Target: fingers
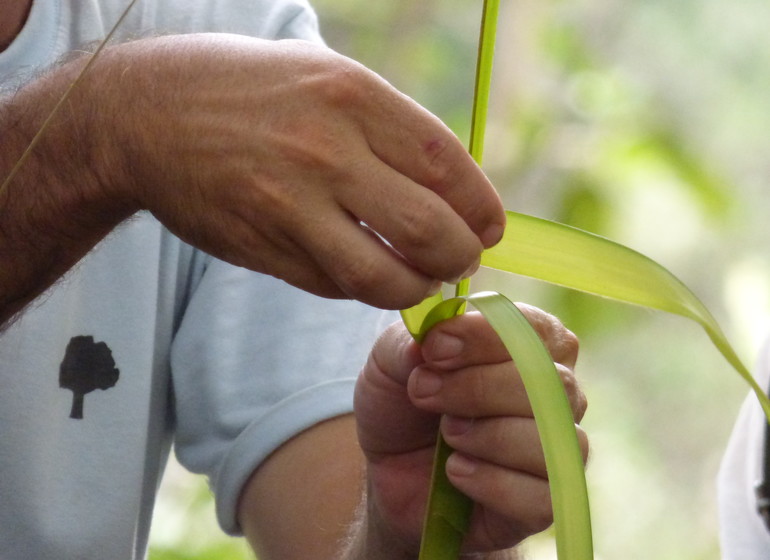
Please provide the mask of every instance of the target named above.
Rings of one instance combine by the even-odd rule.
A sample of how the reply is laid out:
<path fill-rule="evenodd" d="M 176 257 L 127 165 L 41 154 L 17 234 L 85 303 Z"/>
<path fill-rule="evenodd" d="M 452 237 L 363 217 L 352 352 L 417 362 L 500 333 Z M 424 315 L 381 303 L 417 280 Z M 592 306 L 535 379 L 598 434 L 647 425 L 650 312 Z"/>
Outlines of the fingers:
<path fill-rule="evenodd" d="M 425 363 L 415 368 L 408 381 L 408 393 L 417 408 L 444 415 L 440 429 L 445 440 L 454 451 L 445 465 L 451 483 L 476 503 L 466 546 L 469 551 L 511 547 L 529 535 L 547 528 L 553 521 L 547 469 L 537 427 L 523 382 L 497 335 L 479 314 L 467 314 L 439 324 L 426 338 L 421 348 Z M 576 422 L 581 421 L 586 409 L 586 399 L 577 384 L 573 370 L 578 350 L 577 339 L 557 319 L 533 307 L 521 305 L 522 311 L 543 340 L 552 357 L 565 389 Z M 575 426 L 584 462 L 588 456 L 588 440 L 582 428 Z"/>
<path fill-rule="evenodd" d="M 532 416 L 532 411 L 524 384 L 511 362 L 505 362 L 498 364 L 473 366 L 451 371 L 446 371 L 420 366 L 413 371 L 408 383 L 408 391 L 413 403 L 419 408 L 441 414 L 447 414 L 473 418 L 495 416 Z M 556 364 L 557 372 L 560 376 L 576 422 L 581 420 L 587 407 L 587 402 L 584 394 L 579 387 L 573 371 L 560 364 Z"/>
<path fill-rule="evenodd" d="M 364 222 L 386 240 L 408 264 L 427 276 L 447 282 L 453 283 L 471 275 L 478 267 L 483 246 L 479 239 L 460 214 L 445 200 L 432 191 L 424 188 L 407 177 L 380 163 L 368 164 L 368 169 L 360 174 L 368 179 L 362 184 L 352 184 L 339 190 L 340 203 L 353 215 Z"/>
<path fill-rule="evenodd" d="M 530 305 L 518 302 L 516 307 L 523 313 L 545 344 L 554 361 L 574 369 L 578 355 L 579 345 L 578 338 L 570 331 L 554 316 L 542 310 Z"/>
<path fill-rule="evenodd" d="M 553 520 L 548 477 L 537 431 L 534 420 L 519 418 L 482 419 L 469 422 L 463 419 L 445 418 L 442 424 L 442 432 L 448 444 L 456 450 L 446 462 L 446 473 L 452 484 L 477 503 L 477 507 L 472 522 L 470 546 L 485 549 L 513 546 L 526 536 L 546 529 Z M 578 438 L 585 462 L 588 455 L 588 442 L 585 433 L 577 426 Z"/>
<path fill-rule="evenodd" d="M 498 336 L 484 318 L 479 313 L 469 313 L 443 322 L 429 332 L 422 345 L 424 357 L 427 363 L 446 369 L 457 369 L 469 365 L 508 361 L 510 357 Z M 557 318 L 537 308 L 524 304 L 516 304 L 542 339 L 553 360 L 570 368 L 574 368 L 578 356 L 579 345 L 577 337 L 562 325 Z"/>
<path fill-rule="evenodd" d="M 532 417 L 532 411 L 524 384 L 500 339 L 480 314 L 466 314 L 438 324 L 427 336 L 421 348 L 425 363 L 415 368 L 408 382 L 408 392 L 416 407 L 437 413 L 472 418 L 515 416 L 520 417 Z M 554 365 L 561 379 L 576 422 L 581 421 L 587 406 L 586 399 L 577 382 L 573 369 L 577 357 L 578 345 L 577 338 L 555 318 L 533 307 L 521 305 L 522 310 L 543 339 L 554 360 Z"/>
<path fill-rule="evenodd" d="M 419 348 L 401 322 L 395 322 L 388 327 L 378 339 L 370 353 L 369 362 L 364 369 L 363 375 L 383 377 L 375 382 L 381 385 L 395 385 L 394 390 L 403 391 L 413 370 L 422 363 Z"/>
<path fill-rule="evenodd" d="M 386 455 L 406 453 L 422 448 L 430 449 L 435 441 L 439 418 L 434 413 L 416 408 L 408 398 L 405 389 L 409 375 L 421 361 L 419 349 L 400 322 L 388 328 L 375 344 L 356 384 L 354 406 L 358 429 L 360 445 L 370 459 Z"/>
<path fill-rule="evenodd" d="M 516 545 L 525 538 L 548 528 L 553 521 L 549 484 L 547 480 L 523 472 L 499 468 L 493 465 L 478 462 L 466 463 L 461 455 L 455 453 L 447 462 L 447 474 L 452 484 L 476 503 L 465 545 L 468 550 L 491 550 L 508 548 Z"/>
<path fill-rule="evenodd" d="M 473 419 L 453 416 L 447 416 L 442 419 L 441 429 L 446 442 L 468 462 L 473 461 L 486 463 L 506 469 L 518 471 L 542 478 L 547 478 L 546 467 L 537 427 L 533 418 L 505 417 Z M 588 458 L 588 441 L 584 432 L 580 427 L 576 427 L 584 461 Z"/>
<path fill-rule="evenodd" d="M 402 257 L 369 230 L 337 209 L 327 211 L 324 219 L 312 224 L 312 229 L 307 230 L 302 243 L 314 260 L 345 296 L 383 309 L 396 309 L 405 308 L 415 304 L 440 288 L 440 282 L 416 269 Z M 296 262 L 300 274 L 305 265 Z"/>
<path fill-rule="evenodd" d="M 481 170 L 473 161 L 466 148 L 448 128 L 438 119 L 412 100 L 392 89 L 392 94 L 388 96 L 363 96 L 367 102 L 362 106 L 372 118 L 363 121 L 365 133 L 374 154 L 389 166 L 418 184 L 436 193 L 451 206 L 467 224 L 485 247 L 493 246 L 501 237 L 505 221 L 502 204 L 496 192 Z M 372 75 L 371 88 L 375 90 L 390 88 L 381 79 Z"/>

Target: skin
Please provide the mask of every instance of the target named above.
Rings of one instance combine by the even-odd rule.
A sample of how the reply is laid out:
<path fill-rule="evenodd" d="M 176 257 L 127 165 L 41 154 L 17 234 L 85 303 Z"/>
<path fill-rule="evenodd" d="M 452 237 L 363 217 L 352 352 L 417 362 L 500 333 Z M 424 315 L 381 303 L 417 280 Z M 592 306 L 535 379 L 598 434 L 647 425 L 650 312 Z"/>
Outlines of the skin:
<path fill-rule="evenodd" d="M 142 40 L 109 48 L 76 91 L 0 199 L 5 224 L 0 236 L 0 257 L 15 266 L 0 269 L 0 307 L 6 320 L 57 279 L 118 224 L 140 209 L 147 209 L 180 238 L 224 260 L 280 278 L 300 288 L 325 297 L 354 298 L 382 308 L 407 308 L 438 288 L 438 281 L 455 281 L 477 269 L 481 250 L 499 241 L 506 220 L 498 195 L 456 137 L 435 117 L 362 66 L 326 48 L 297 41 L 268 41 L 224 35 L 184 35 Z M 0 105 L 0 176 L 5 177 L 59 96 L 81 70 L 82 59 L 57 68 Z"/>
<path fill-rule="evenodd" d="M 439 324 L 419 347 L 399 323 L 391 327 L 375 345 L 357 383 L 355 418 L 346 417 L 322 424 L 287 443 L 258 469 L 246 488 L 239 512 L 245 534 L 263 559 L 339 558 L 337 541 L 348 537 L 343 559 L 416 559 L 432 463 L 436 429 L 441 429 L 448 443 L 456 450 L 446 465 L 451 482 L 477 502 L 465 546 L 466 552 L 482 554 L 479 558 L 516 558 L 513 547 L 526 537 L 551 525 L 552 519 L 547 473 L 531 409 L 516 368 L 495 333 L 479 314 L 470 314 Z M 586 411 L 586 401 L 575 380 L 573 371 L 578 349 L 577 339 L 550 315 L 524 305 L 525 314 L 547 344 L 564 381 L 577 423 Z M 356 498 L 349 496 L 357 481 L 366 486 L 364 502 L 355 514 Z M 329 495 L 346 499 L 319 499 L 314 493 L 328 484 Z M 578 430 L 585 458 L 589 452 L 585 434 Z M 275 512 L 289 510 L 289 519 L 277 518 Z M 302 476 L 292 478 L 280 474 L 299 470 Z"/>
<path fill-rule="evenodd" d="M 13 40 L 22 28 L 27 18 L 32 4 L 32 0 L 0 0 L 0 12 L 4 15 L 0 21 L 0 51 L 4 50 Z"/>
<path fill-rule="evenodd" d="M 295 41 L 273 42 L 222 35 L 192 35 L 141 40 L 107 49 L 0 198 L 0 322 L 6 323 L 85 255 L 102 238 L 138 210 L 148 210 L 179 237 L 226 261 L 281 278 L 300 288 L 325 297 L 355 298 L 380 307 L 403 308 L 418 302 L 442 281 L 453 281 L 475 271 L 481 250 L 500 239 L 505 217 L 495 191 L 456 138 L 440 121 L 365 68 L 327 49 Z M 244 489 L 238 515 L 245 533 L 262 559 L 338 558 L 351 559 L 415 558 L 435 431 L 439 425 L 458 452 L 447 466 L 450 479 L 478 503 L 466 549 L 485 553 L 485 558 L 513 558 L 512 552 L 486 553 L 510 547 L 550 522 L 547 481 L 531 417 L 517 372 L 486 325 L 473 315 L 444 323 L 419 348 L 399 326 L 390 329 L 376 345 L 357 385 L 355 415 L 322 423 L 286 443 L 256 471 Z M 58 66 L 0 103 L 0 177 L 6 177 L 57 100 L 84 66 L 83 58 Z M 559 322 L 539 311 L 528 311 L 561 367 L 578 421 L 586 405 L 571 373 L 578 344 Z M 13 39 L 31 3 L 0 0 L 0 12 L 14 15 L 0 29 L 0 38 Z M 430 395 L 424 390 L 431 375 L 445 380 L 440 390 Z"/>

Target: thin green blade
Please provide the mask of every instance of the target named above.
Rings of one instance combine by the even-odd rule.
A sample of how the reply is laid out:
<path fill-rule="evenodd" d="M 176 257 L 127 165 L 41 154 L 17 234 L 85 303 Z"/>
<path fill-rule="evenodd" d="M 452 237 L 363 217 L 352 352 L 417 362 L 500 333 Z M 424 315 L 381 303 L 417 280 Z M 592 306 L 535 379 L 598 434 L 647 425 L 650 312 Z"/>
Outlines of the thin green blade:
<path fill-rule="evenodd" d="M 437 322 L 458 314 L 467 301 L 478 309 L 498 334 L 511 355 L 522 377 L 533 411 L 543 447 L 550 484 L 556 534 L 557 552 L 560 560 L 591 560 L 593 556 L 590 516 L 584 468 L 571 408 L 559 376 L 551 358 L 539 337 L 524 316 L 512 302 L 500 294 L 485 292 L 462 298 L 452 298 L 441 303 L 429 312 L 421 329 L 423 337 Z M 452 486 L 445 474 L 445 462 L 452 450 L 438 437 L 432 482 L 419 560 L 448 560 L 458 558 L 463 538 L 467 530 L 473 506 L 472 502 Z"/>
<path fill-rule="evenodd" d="M 501 294 L 490 292 L 483 292 L 469 296 L 468 301 L 481 312 L 500 337 L 511 356 L 522 378 L 535 418 L 543 449 L 550 484 L 558 559 L 563 560 L 589 560 L 593 558 L 592 532 L 585 471 L 572 411 L 560 377 L 549 354 L 540 338 L 525 317 L 511 301 Z"/>
<path fill-rule="evenodd" d="M 418 560 L 453 560 L 459 557 L 463 540 L 468 528 L 474 503 L 450 484 L 445 469 L 446 460 L 453 451 L 438 432 L 433 464 L 430 492 L 427 505 Z M 463 313 L 466 305 L 465 298 L 456 297 L 451 299 L 439 302 L 430 308 L 426 306 L 417 306 L 401 312 L 403 317 L 413 323 L 419 319 L 421 322 L 417 332 L 410 332 L 419 343 L 437 323 Z"/>
<path fill-rule="evenodd" d="M 507 215 L 508 221 L 503 239 L 499 244 L 483 253 L 481 262 L 483 266 L 531 277 L 569 288 L 616 300 L 685 316 L 699 323 L 722 354 L 751 387 L 762 405 L 766 415 L 770 420 L 770 401 L 738 357 L 710 312 L 685 285 L 661 265 L 634 250 L 599 236 L 562 224 L 509 211 Z"/>
<path fill-rule="evenodd" d="M 482 11 L 478 48 L 471 123 L 469 145 L 469 153 L 478 165 L 482 165 L 485 134 L 490 94 L 499 7 L 499 0 L 484 0 Z M 455 296 L 466 296 L 470 291 L 470 279 L 464 279 L 456 285 Z"/>
<path fill-rule="evenodd" d="M 476 68 L 475 87 L 473 102 L 471 129 L 471 134 L 469 142 L 469 153 L 480 166 L 482 161 L 491 82 L 499 7 L 499 0 L 485 0 L 483 6 Z"/>

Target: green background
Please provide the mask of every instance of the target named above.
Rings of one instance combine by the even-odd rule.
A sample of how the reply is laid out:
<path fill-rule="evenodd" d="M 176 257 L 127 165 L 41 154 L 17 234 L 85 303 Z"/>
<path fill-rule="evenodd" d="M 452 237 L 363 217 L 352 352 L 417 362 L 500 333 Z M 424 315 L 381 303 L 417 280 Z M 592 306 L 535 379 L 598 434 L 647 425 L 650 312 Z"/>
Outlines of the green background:
<path fill-rule="evenodd" d="M 767 136 L 770 125 L 770 33 L 770 4 L 759 0 L 572 0 L 502 0 L 484 166 L 510 209 L 557 220 L 605 235 L 645 253 L 673 271 L 712 309 L 744 360 L 752 365 L 770 324 L 769 214 Z M 745 389 L 698 328 L 682 319 L 635 309 L 504 275 L 487 273 L 473 283 L 473 289 L 496 289 L 517 300 L 530 301 L 560 316 L 582 339 L 578 372 L 590 404 L 583 424 L 592 438 L 592 456 L 588 470 L 597 559 L 717 559 L 718 553 L 715 495 L 715 473 Z M 372 3 L 359 0 L 316 0 L 323 32 L 330 46 L 366 64 L 442 118 L 463 140 L 467 139 L 481 1 L 393 0 Z M 206 482 L 171 464 L 155 511 L 151 560 L 250 558 L 242 541 L 223 536 L 217 527 Z M 528 545 L 534 560 L 556 557 L 550 535 L 534 537 Z"/>

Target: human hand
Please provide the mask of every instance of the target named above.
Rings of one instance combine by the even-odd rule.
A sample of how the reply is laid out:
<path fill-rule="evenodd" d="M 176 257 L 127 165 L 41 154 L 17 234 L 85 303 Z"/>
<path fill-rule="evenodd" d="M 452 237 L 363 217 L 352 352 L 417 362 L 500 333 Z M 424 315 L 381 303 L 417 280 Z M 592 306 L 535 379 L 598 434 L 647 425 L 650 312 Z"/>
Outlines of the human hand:
<path fill-rule="evenodd" d="M 476 502 L 464 548 L 467 552 L 483 552 L 508 548 L 552 524 L 552 510 L 543 454 L 531 409 L 520 376 L 496 334 L 480 314 L 467 314 L 436 325 L 419 347 L 400 324 L 390 327 L 374 348 L 357 384 L 355 409 L 360 443 L 368 462 L 368 522 L 391 543 L 400 543 L 403 551 L 417 551 L 428 493 L 436 431 L 440 428 L 447 443 L 456 450 L 445 465 L 450 482 Z M 582 418 L 587 404 L 573 374 L 579 342 L 557 319 L 533 307 L 518 304 L 546 344 L 564 383 L 577 423 Z M 586 457 L 588 446 L 586 435 L 578 428 L 581 446 Z"/>
<path fill-rule="evenodd" d="M 497 194 L 456 137 L 435 117 L 362 66 L 326 48 L 298 41 L 265 41 L 238 36 L 192 35 L 158 38 L 120 45 L 104 52 L 101 73 L 103 99 L 110 104 L 108 133 L 98 136 L 107 146 L 100 175 L 111 190 L 149 210 L 179 237 L 226 261 L 281 278 L 303 289 L 327 297 L 354 298 L 383 308 L 403 308 L 417 303 L 443 281 L 456 281 L 476 270 L 481 251 L 499 241 L 506 220 Z"/>

